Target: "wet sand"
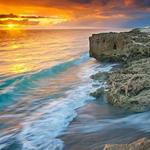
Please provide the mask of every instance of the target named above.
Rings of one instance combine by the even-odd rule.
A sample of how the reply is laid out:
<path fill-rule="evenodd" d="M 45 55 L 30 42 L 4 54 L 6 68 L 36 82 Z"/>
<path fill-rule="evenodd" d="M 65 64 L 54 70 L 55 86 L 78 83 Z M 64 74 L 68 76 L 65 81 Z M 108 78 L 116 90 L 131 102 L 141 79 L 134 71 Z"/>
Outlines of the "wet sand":
<path fill-rule="evenodd" d="M 105 144 L 118 143 L 128 143 L 143 137 L 150 137 L 150 134 L 139 130 L 131 126 L 126 125 L 124 122 L 120 123 L 110 124 L 112 123 L 108 124 L 107 125 L 108 121 L 105 126 L 105 119 L 113 119 L 122 118 L 128 115 L 130 115 L 125 112 L 124 112 L 117 108 L 111 106 L 100 100 L 95 101 L 91 102 L 84 107 L 81 108 L 77 110 L 78 116 L 74 120 L 61 138 L 64 141 L 65 145 L 64 150 L 102 150 Z"/>

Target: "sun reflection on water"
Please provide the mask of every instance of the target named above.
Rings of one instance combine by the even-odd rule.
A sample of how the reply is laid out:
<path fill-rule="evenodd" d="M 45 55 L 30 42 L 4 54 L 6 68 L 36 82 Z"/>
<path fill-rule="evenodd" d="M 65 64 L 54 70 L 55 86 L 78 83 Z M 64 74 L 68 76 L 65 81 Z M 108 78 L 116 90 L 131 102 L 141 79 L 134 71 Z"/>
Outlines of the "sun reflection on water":
<path fill-rule="evenodd" d="M 46 69 L 69 60 L 72 58 L 75 59 L 78 55 L 76 42 L 76 38 L 72 35 L 75 31 L 69 32 L 71 31 L 65 30 L 15 30 L 11 30 L 3 31 L 5 30 L 1 31 L 0 32 L 0 65 L 1 63 L 0 71 L 0 75 L 14 75 L 29 72 L 35 72 L 37 71 Z"/>
<path fill-rule="evenodd" d="M 31 71 L 29 70 L 31 69 L 24 64 L 14 64 L 16 65 L 12 65 L 10 68 L 10 71 L 13 73 L 17 74 L 27 72 Z"/>

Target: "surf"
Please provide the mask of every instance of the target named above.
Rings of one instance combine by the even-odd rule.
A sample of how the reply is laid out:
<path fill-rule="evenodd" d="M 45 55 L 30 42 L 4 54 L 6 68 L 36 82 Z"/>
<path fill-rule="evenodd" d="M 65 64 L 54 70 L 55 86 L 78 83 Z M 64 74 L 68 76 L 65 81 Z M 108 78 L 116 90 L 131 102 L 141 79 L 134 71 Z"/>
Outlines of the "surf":
<path fill-rule="evenodd" d="M 0 95 L 0 109 L 5 107 L 6 106 L 11 104 L 18 99 L 19 99 L 19 94 L 28 90 L 28 89 L 36 87 L 37 84 L 40 80 L 48 78 L 52 78 L 55 77 L 63 72 L 64 72 L 68 69 L 72 67 L 77 66 L 87 61 L 88 61 L 89 58 L 88 53 L 83 53 L 79 58 L 71 60 L 61 63 L 49 68 L 37 71 L 38 72 L 32 72 L 17 76 L 17 77 L 10 78 L 3 80 L 1 84 L 0 85 L 0 90 L 1 88 Z"/>

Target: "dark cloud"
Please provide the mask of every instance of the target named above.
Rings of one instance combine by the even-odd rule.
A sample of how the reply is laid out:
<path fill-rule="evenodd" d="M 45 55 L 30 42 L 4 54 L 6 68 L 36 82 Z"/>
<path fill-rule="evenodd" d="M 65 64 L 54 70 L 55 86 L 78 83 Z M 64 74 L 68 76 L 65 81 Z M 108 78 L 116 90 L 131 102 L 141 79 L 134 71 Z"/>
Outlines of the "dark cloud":
<path fill-rule="evenodd" d="M 135 0 L 135 3 L 140 6 L 149 7 L 150 7 L 150 0 Z"/>
<path fill-rule="evenodd" d="M 113 7 L 115 8 L 120 6 L 121 7 L 125 6 L 126 8 L 125 3 L 131 2 L 129 6 L 127 7 L 135 6 L 146 7 L 150 7 L 150 0 L 63 0 L 59 1 L 55 0 L 56 1 L 52 0 L 12 0 L 14 1 L 8 0 L 0 0 L 0 4 L 10 5 L 27 6 L 45 6 L 50 7 L 63 8 L 68 9 L 73 7 L 74 6 L 79 5 L 84 6 L 86 4 L 94 4 L 94 3 L 100 6 L 108 6 L 113 8 Z"/>
<path fill-rule="evenodd" d="M 49 17 L 39 16 L 19 16 L 20 18 L 24 18 L 35 19 L 43 18 L 47 18 Z"/>
<path fill-rule="evenodd" d="M 92 0 L 70 0 L 73 2 L 83 4 L 88 4 L 92 2 Z"/>
<path fill-rule="evenodd" d="M 136 6 L 143 7 L 150 7 L 150 0 L 95 0 L 95 2 L 98 2 L 96 3 L 102 6 L 111 5 L 113 5 L 112 8 L 121 7 L 130 7 L 130 8 L 134 6 L 135 8 Z M 127 6 L 124 4 L 129 3 L 129 5 Z"/>
<path fill-rule="evenodd" d="M 105 6 L 113 3 L 115 0 L 98 0 L 100 1 L 96 0 L 98 1 L 96 2 L 102 6 Z M 119 1 L 117 2 L 121 3 Z M 121 1 L 123 0 L 120 0 Z"/>
<path fill-rule="evenodd" d="M 20 20 L 16 20 L 9 19 L 5 20 L 0 20 L 0 25 L 13 24 L 26 25 L 38 25 L 39 23 L 39 21 L 31 21 L 27 19 Z"/>
<path fill-rule="evenodd" d="M 34 15 L 29 16 L 17 15 L 10 13 L 12 14 L 0 14 L 0 19 L 9 18 L 21 18 L 34 19 L 43 18 L 47 18 L 43 16 L 32 16 Z"/>
<path fill-rule="evenodd" d="M 0 18 L 17 18 L 19 16 L 12 14 L 0 14 Z"/>

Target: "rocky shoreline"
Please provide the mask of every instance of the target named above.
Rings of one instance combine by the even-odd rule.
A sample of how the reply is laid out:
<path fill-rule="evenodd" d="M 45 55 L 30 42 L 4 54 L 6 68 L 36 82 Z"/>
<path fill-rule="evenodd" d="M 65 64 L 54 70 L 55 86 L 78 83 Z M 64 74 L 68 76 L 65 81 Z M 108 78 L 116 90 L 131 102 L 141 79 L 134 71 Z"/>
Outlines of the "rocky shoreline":
<path fill-rule="evenodd" d="M 90 78 L 94 79 L 99 81 L 103 80 L 103 79 L 107 81 L 107 89 L 102 88 L 98 88 L 95 92 L 91 93 L 91 95 L 97 98 L 104 94 L 105 94 L 109 103 L 117 107 L 133 112 L 142 112 L 150 110 L 150 28 L 143 29 L 134 29 L 128 32 L 114 33 L 115 32 L 106 33 L 94 34 L 89 38 L 90 42 L 90 56 L 101 62 L 113 62 L 121 64 L 121 67 L 110 73 L 104 73 L 100 72 Z M 106 145 L 105 150 L 130 150 L 128 149 L 135 150 L 149 150 L 150 144 L 149 140 L 144 139 L 145 146 L 149 148 L 143 148 L 143 143 L 141 147 L 138 141 L 143 142 L 143 139 L 130 144 L 120 145 Z"/>
<path fill-rule="evenodd" d="M 146 138 L 141 138 L 143 139 L 140 139 L 130 144 L 115 144 L 113 145 L 114 144 L 109 144 L 105 145 L 104 150 L 150 150 L 150 140 Z"/>
<path fill-rule="evenodd" d="M 100 61 L 114 62 L 118 62 L 122 64 L 121 68 L 106 75 L 106 74 L 100 72 L 91 77 L 96 80 L 101 80 L 101 78 L 105 78 L 107 80 L 108 88 L 107 93 L 106 91 L 108 102 L 115 106 L 121 107 L 129 110 L 135 112 L 141 112 L 145 111 L 150 110 L 150 36 L 149 32 L 141 32 L 140 29 L 135 29 L 129 32 L 113 33 L 105 33 L 95 34 L 90 37 L 90 55 Z M 90 94 L 98 98 L 104 90 L 101 88 Z"/>

